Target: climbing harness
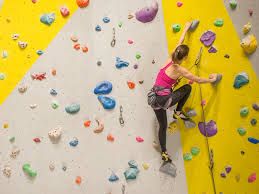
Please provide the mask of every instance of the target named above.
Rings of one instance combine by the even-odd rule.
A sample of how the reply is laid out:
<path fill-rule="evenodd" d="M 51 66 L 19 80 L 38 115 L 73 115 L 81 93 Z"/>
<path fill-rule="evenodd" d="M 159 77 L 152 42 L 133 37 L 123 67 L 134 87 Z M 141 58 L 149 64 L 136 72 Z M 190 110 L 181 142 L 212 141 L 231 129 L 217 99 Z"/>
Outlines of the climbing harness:
<path fill-rule="evenodd" d="M 209 144 L 208 137 L 208 133 L 205 126 L 206 121 L 205 116 L 205 112 L 204 107 L 205 106 L 201 105 L 202 111 L 202 119 L 204 126 L 203 126 L 205 130 L 206 140 L 206 145 L 208 153 L 209 161 L 209 168 L 211 175 L 212 182 L 214 193 L 215 194 L 216 194 L 216 188 L 214 176 L 214 156 L 213 149 L 211 149 Z M 197 76 L 200 76 L 200 67 L 199 67 L 202 51 L 202 47 L 201 47 L 198 55 L 196 59 L 195 64 L 197 72 Z M 200 98 L 202 102 L 203 98 L 201 86 L 202 85 L 198 84 L 199 85 L 200 97 Z"/>
<path fill-rule="evenodd" d="M 120 108 L 120 114 L 119 121 L 121 126 L 123 127 L 124 125 L 124 120 L 122 115 L 123 111 L 123 107 L 121 105 Z"/>
<path fill-rule="evenodd" d="M 116 43 L 115 34 L 115 28 L 113 28 L 113 38 L 111 42 L 111 47 L 114 47 Z"/>

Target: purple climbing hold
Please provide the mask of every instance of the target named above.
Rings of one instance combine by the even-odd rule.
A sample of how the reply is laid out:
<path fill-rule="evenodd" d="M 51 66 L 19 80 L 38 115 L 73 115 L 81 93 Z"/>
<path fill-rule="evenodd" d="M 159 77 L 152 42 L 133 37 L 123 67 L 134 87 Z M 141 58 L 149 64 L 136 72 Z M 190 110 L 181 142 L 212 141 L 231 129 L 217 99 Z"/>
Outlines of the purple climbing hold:
<path fill-rule="evenodd" d="M 211 46 L 215 40 L 216 38 L 216 34 L 213 32 L 209 30 L 209 31 L 204 32 L 200 39 L 201 42 L 207 47 Z"/>
<path fill-rule="evenodd" d="M 210 53 L 216 53 L 217 51 L 216 47 L 212 46 L 211 46 L 208 51 Z"/>
<path fill-rule="evenodd" d="M 206 137 L 207 135 L 207 137 L 211 137 L 217 134 L 217 129 L 216 122 L 212 120 L 208 121 L 210 122 L 205 123 L 205 124 L 204 126 L 204 122 L 199 122 L 198 127 L 200 131 L 200 133 Z"/>
<path fill-rule="evenodd" d="M 252 106 L 254 110 L 259 111 L 259 104 L 258 103 L 254 103 Z"/>
<path fill-rule="evenodd" d="M 145 7 L 135 13 L 136 19 L 141 22 L 144 23 L 150 22 L 156 17 L 158 10 L 158 3 L 156 2 L 154 2 L 153 5 Z"/>
<path fill-rule="evenodd" d="M 226 178 L 226 174 L 227 173 L 223 172 L 219 175 L 223 178 Z"/>
<path fill-rule="evenodd" d="M 226 172 L 229 173 L 230 173 L 230 172 L 232 169 L 232 167 L 228 165 L 228 166 L 225 167 Z"/>

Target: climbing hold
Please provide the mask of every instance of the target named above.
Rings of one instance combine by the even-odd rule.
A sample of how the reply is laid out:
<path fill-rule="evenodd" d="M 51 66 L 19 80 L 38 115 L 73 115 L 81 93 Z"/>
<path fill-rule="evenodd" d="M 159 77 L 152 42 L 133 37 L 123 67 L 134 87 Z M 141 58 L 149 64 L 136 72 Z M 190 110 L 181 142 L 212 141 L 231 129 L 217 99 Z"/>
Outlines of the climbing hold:
<path fill-rule="evenodd" d="M 138 64 L 136 64 L 132 67 L 135 69 L 138 69 Z"/>
<path fill-rule="evenodd" d="M 55 167 L 54 163 L 50 163 L 49 166 L 50 171 L 54 171 Z"/>
<path fill-rule="evenodd" d="M 233 87 L 236 89 L 238 89 L 245 85 L 249 83 L 249 78 L 247 73 L 246 72 L 242 72 L 238 74 L 237 74 L 235 78 Z"/>
<path fill-rule="evenodd" d="M 171 162 L 163 162 L 160 168 L 159 169 L 160 172 L 164 173 L 173 177 L 176 177 L 177 174 L 176 171 L 177 170 L 175 164 Z"/>
<path fill-rule="evenodd" d="M 124 177 L 125 175 L 126 180 L 132 179 L 136 179 L 139 172 L 138 166 L 136 162 L 137 161 L 132 160 L 128 162 L 129 167 L 124 173 Z"/>
<path fill-rule="evenodd" d="M 195 31 L 195 30 L 198 26 L 200 22 L 199 20 L 193 20 L 189 29 L 191 31 Z"/>
<path fill-rule="evenodd" d="M 82 180 L 83 179 L 79 176 L 77 176 L 75 180 L 75 183 L 79 185 L 81 184 Z"/>
<path fill-rule="evenodd" d="M 252 183 L 256 181 L 256 173 L 251 173 L 253 174 L 249 175 L 248 180 L 249 183 Z"/>
<path fill-rule="evenodd" d="M 240 153 L 242 154 L 240 155 L 242 155 L 246 154 L 245 153 L 242 149 Z"/>
<path fill-rule="evenodd" d="M 108 134 L 107 137 L 107 141 L 114 142 L 114 138 L 112 134 Z"/>
<path fill-rule="evenodd" d="M 252 106 L 255 111 L 259 111 L 259 103 L 254 103 Z"/>
<path fill-rule="evenodd" d="M 87 7 L 89 4 L 89 0 L 76 0 L 77 5 L 81 8 Z"/>
<path fill-rule="evenodd" d="M 96 129 L 95 127 L 94 133 L 101 133 L 104 129 L 104 124 L 102 123 L 101 122 L 99 119 L 96 119 L 97 125 L 98 125 Z"/>
<path fill-rule="evenodd" d="M 78 38 L 74 35 L 71 35 L 70 39 L 74 42 L 78 42 Z"/>
<path fill-rule="evenodd" d="M 120 28 L 122 27 L 123 23 L 121 22 L 119 22 L 118 25 Z"/>
<path fill-rule="evenodd" d="M 253 14 L 253 10 L 252 9 L 248 9 L 249 16 L 252 16 Z"/>
<path fill-rule="evenodd" d="M 217 52 L 217 48 L 215 46 L 211 46 L 208 50 L 209 53 L 216 53 Z"/>
<path fill-rule="evenodd" d="M 135 17 L 131 14 L 129 14 L 128 17 L 128 19 L 131 19 Z"/>
<path fill-rule="evenodd" d="M 251 137 L 249 137 L 248 140 L 250 143 L 257 144 L 259 143 L 259 140 L 255 138 Z"/>
<path fill-rule="evenodd" d="M 253 25 L 249 22 L 243 26 L 243 33 L 246 34 L 251 30 L 252 26 Z"/>
<path fill-rule="evenodd" d="M 116 64 L 115 65 L 117 69 L 120 69 L 124 67 L 128 67 L 129 65 L 129 63 L 120 59 L 119 57 L 116 57 Z"/>
<path fill-rule="evenodd" d="M 56 96 L 57 95 L 57 91 L 55 89 L 51 89 L 50 92 L 50 93 L 52 96 Z"/>
<path fill-rule="evenodd" d="M 145 141 L 144 140 L 142 137 L 138 136 L 136 137 L 136 141 L 140 143 Z"/>
<path fill-rule="evenodd" d="M 65 107 L 65 111 L 70 114 L 74 114 L 80 111 L 80 104 L 74 103 L 71 104 Z"/>
<path fill-rule="evenodd" d="M 119 178 L 113 171 L 108 180 L 111 182 L 115 182 L 115 181 L 119 180 Z"/>
<path fill-rule="evenodd" d="M 236 182 L 239 182 L 240 180 L 240 174 L 237 174 L 235 177 Z"/>
<path fill-rule="evenodd" d="M 27 42 L 19 41 L 18 40 L 18 45 L 20 49 L 25 49 L 27 47 L 28 43 Z"/>
<path fill-rule="evenodd" d="M 62 164 L 62 170 L 65 171 L 67 170 L 67 168 L 66 164 Z"/>
<path fill-rule="evenodd" d="M 180 7 L 184 4 L 182 2 L 178 1 L 177 3 L 177 7 Z"/>
<path fill-rule="evenodd" d="M 85 53 L 87 53 L 89 49 L 88 48 L 87 46 L 82 46 L 82 51 Z"/>
<path fill-rule="evenodd" d="M 227 173 L 223 172 L 219 175 L 223 178 L 226 178 L 226 174 Z"/>
<path fill-rule="evenodd" d="M 36 143 L 40 143 L 41 142 L 40 138 L 35 138 L 32 140 Z"/>
<path fill-rule="evenodd" d="M 53 143 L 57 143 L 60 139 L 62 134 L 62 131 L 60 127 L 59 127 L 57 128 L 56 128 L 48 132 L 48 135 L 50 139 Z"/>
<path fill-rule="evenodd" d="M 104 23 L 109 23 L 110 22 L 110 18 L 106 17 L 104 17 L 103 20 Z"/>
<path fill-rule="evenodd" d="M 192 120 L 190 119 L 186 120 L 185 119 L 184 124 L 187 129 L 195 128 L 196 127 L 196 123 Z"/>
<path fill-rule="evenodd" d="M 114 109 L 114 108 L 116 105 L 116 103 L 114 99 L 110 97 L 99 95 L 98 98 L 99 102 L 103 105 L 103 108 L 109 110 Z"/>
<path fill-rule="evenodd" d="M 96 31 L 99 32 L 102 30 L 100 25 L 97 25 L 95 28 Z"/>
<path fill-rule="evenodd" d="M 44 52 L 41 50 L 37 50 L 36 52 L 39 56 L 43 54 Z"/>
<path fill-rule="evenodd" d="M 252 126 L 255 126 L 257 123 L 257 121 L 254 117 L 253 120 L 252 118 L 250 122 Z"/>
<path fill-rule="evenodd" d="M 8 57 L 8 52 L 5 50 L 3 50 L 2 53 L 2 58 L 4 59 Z"/>
<path fill-rule="evenodd" d="M 206 100 L 202 100 L 201 102 L 201 106 L 205 106 L 206 104 Z"/>
<path fill-rule="evenodd" d="M 84 122 L 84 126 L 86 127 L 90 127 L 91 122 L 92 121 L 88 120 Z"/>
<path fill-rule="evenodd" d="M 33 109 L 35 109 L 37 106 L 37 104 L 30 104 L 30 108 Z"/>
<path fill-rule="evenodd" d="M 133 44 L 133 40 L 130 40 L 129 38 L 128 43 L 129 44 Z"/>
<path fill-rule="evenodd" d="M 11 167 L 6 165 L 5 165 L 2 171 L 4 175 L 8 178 L 10 178 L 12 173 Z"/>
<path fill-rule="evenodd" d="M 143 163 L 142 166 L 144 170 L 148 170 L 149 168 L 149 164 L 147 163 Z"/>
<path fill-rule="evenodd" d="M 140 79 L 139 84 L 143 84 L 144 82 L 144 80 L 141 80 Z"/>
<path fill-rule="evenodd" d="M 246 54 L 252 54 L 257 48 L 257 41 L 255 36 L 253 35 L 248 35 L 247 37 L 243 38 L 241 42 L 241 46 Z"/>
<path fill-rule="evenodd" d="M 130 160 L 128 163 L 128 165 L 132 168 L 138 168 L 138 166 L 135 160 Z"/>
<path fill-rule="evenodd" d="M 73 46 L 73 47 L 75 50 L 79 50 L 80 48 L 80 44 L 79 43 L 75 43 Z"/>
<path fill-rule="evenodd" d="M 200 149 L 197 147 L 192 147 L 191 149 L 191 153 L 193 156 L 197 156 L 200 152 Z"/>
<path fill-rule="evenodd" d="M 224 167 L 226 168 L 225 169 L 226 173 L 230 173 L 230 172 L 232 169 L 233 168 L 229 165 L 228 165 Z"/>
<path fill-rule="evenodd" d="M 20 35 L 18 34 L 12 34 L 12 40 L 17 40 L 18 39 Z"/>
<path fill-rule="evenodd" d="M 136 59 L 140 59 L 141 57 L 141 56 L 138 52 L 136 55 Z"/>
<path fill-rule="evenodd" d="M 8 123 L 4 123 L 3 126 L 4 130 L 5 129 L 9 127 L 9 124 Z"/>
<path fill-rule="evenodd" d="M 237 131 L 239 134 L 239 135 L 244 136 L 246 134 L 246 130 L 243 128 L 238 128 Z"/>
<path fill-rule="evenodd" d="M 153 5 L 145 7 L 135 13 L 136 19 L 141 22 L 144 23 L 151 22 L 156 17 L 158 10 L 158 2 L 154 2 Z"/>
<path fill-rule="evenodd" d="M 240 116 L 242 117 L 246 117 L 248 115 L 249 111 L 248 107 L 244 107 L 240 109 Z"/>
<path fill-rule="evenodd" d="M 107 81 L 103 81 L 101 82 L 95 87 L 94 92 L 94 93 L 99 95 L 100 94 L 105 95 L 103 94 L 108 94 L 112 91 L 112 87 L 113 87 L 111 82 Z"/>
<path fill-rule="evenodd" d="M 22 167 L 24 172 L 31 177 L 36 177 L 37 176 L 37 172 L 31 169 L 31 168 L 30 164 L 27 163 L 22 166 L 24 167 Z"/>
<path fill-rule="evenodd" d="M 56 69 L 51 69 L 51 74 L 54 76 L 56 76 Z"/>
<path fill-rule="evenodd" d="M 75 147 L 77 146 L 79 142 L 77 138 L 75 136 L 69 143 L 70 146 Z"/>
<path fill-rule="evenodd" d="M 224 20 L 220 18 L 221 19 L 217 19 L 214 21 L 214 25 L 218 27 L 222 27 L 224 23 Z"/>
<path fill-rule="evenodd" d="M 184 161 L 188 161 L 192 160 L 192 154 L 188 153 L 184 153 L 186 154 L 183 154 L 183 157 Z"/>
<path fill-rule="evenodd" d="M 14 137 L 10 137 L 9 140 L 12 144 L 15 140 L 15 137 L 13 136 Z"/>
<path fill-rule="evenodd" d="M 172 27 L 173 32 L 175 32 L 175 33 L 180 31 L 181 29 L 181 28 L 180 24 L 173 24 Z"/>
<path fill-rule="evenodd" d="M 237 1 L 235 0 L 230 0 L 229 2 L 231 9 L 235 9 L 237 6 Z"/>
<path fill-rule="evenodd" d="M 44 14 L 40 17 L 40 21 L 44 24 L 48 25 L 49 27 L 55 20 L 55 13 L 46 13 L 48 14 Z"/>
<path fill-rule="evenodd" d="M 97 61 L 97 65 L 100 66 L 102 65 L 102 62 L 101 61 Z"/>
<path fill-rule="evenodd" d="M 65 6 L 61 6 L 63 7 L 60 7 L 60 12 L 63 17 L 67 17 L 70 13 L 69 9 Z"/>
<path fill-rule="evenodd" d="M 215 86 L 222 80 L 222 74 L 217 74 L 216 79 L 216 80 L 211 84 Z"/>
<path fill-rule="evenodd" d="M 127 81 L 127 86 L 128 84 L 129 89 L 134 89 L 135 87 L 135 83 L 130 81 Z"/>
<path fill-rule="evenodd" d="M 36 0 L 31 0 L 33 4 L 34 2 L 34 4 L 38 1 Z"/>
<path fill-rule="evenodd" d="M 230 58 L 230 55 L 226 54 L 223 56 L 228 59 Z"/>
<path fill-rule="evenodd" d="M 6 77 L 4 73 L 0 73 L 0 80 L 5 80 L 5 76 Z"/>
<path fill-rule="evenodd" d="M 216 38 L 216 34 L 213 32 L 209 30 L 209 31 L 204 32 L 201 37 L 200 40 L 204 45 L 204 46 L 208 47 L 212 45 Z"/>
<path fill-rule="evenodd" d="M 41 80 L 46 79 L 46 73 L 40 73 L 38 74 L 31 74 L 31 75 L 32 80 L 36 80 L 43 81 Z"/>
<path fill-rule="evenodd" d="M 14 159 L 19 155 L 20 151 L 21 150 L 16 147 L 14 147 L 10 155 L 10 157 Z"/>
<path fill-rule="evenodd" d="M 55 100 L 53 100 L 51 104 L 51 106 L 53 109 L 57 109 L 59 106 L 58 102 Z"/>
<path fill-rule="evenodd" d="M 207 135 L 207 137 L 211 137 L 217 134 L 217 129 L 216 122 L 212 120 L 208 121 L 210 122 L 206 122 L 204 125 L 204 122 L 199 122 L 198 127 L 200 131 L 200 133 L 206 137 Z"/>

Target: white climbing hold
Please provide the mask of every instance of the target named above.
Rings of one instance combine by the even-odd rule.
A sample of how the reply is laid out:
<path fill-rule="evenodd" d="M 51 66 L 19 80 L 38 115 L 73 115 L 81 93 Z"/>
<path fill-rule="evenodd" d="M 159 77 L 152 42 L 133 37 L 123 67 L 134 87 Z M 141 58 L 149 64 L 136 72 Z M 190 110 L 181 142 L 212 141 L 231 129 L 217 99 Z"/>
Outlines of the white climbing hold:
<path fill-rule="evenodd" d="M 8 178 L 12 177 L 11 176 L 12 171 L 10 167 L 11 166 L 6 165 L 6 167 L 5 165 L 2 171 L 4 175 Z"/>
<path fill-rule="evenodd" d="M 13 147 L 12 153 L 11 151 L 10 157 L 14 159 L 19 155 L 20 151 L 20 148 L 19 150 L 16 146 L 14 149 Z"/>
<path fill-rule="evenodd" d="M 58 142 L 60 139 L 62 134 L 62 130 L 61 127 L 58 127 L 48 132 L 48 135 L 51 141 L 54 142 Z"/>
<path fill-rule="evenodd" d="M 18 40 L 18 45 L 21 49 L 25 49 L 27 47 L 28 43 L 27 42 L 19 41 Z"/>
<path fill-rule="evenodd" d="M 24 93 L 27 91 L 27 86 L 23 84 L 19 86 L 18 89 L 19 93 L 23 94 Z"/>

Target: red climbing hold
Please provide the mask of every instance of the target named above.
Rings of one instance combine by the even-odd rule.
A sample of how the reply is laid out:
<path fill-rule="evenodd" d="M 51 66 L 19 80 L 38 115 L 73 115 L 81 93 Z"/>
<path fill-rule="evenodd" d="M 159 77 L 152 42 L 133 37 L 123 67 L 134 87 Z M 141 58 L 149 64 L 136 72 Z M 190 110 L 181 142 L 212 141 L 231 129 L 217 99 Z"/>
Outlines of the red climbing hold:
<path fill-rule="evenodd" d="M 75 181 L 76 183 L 76 184 L 80 185 L 82 181 L 82 178 L 79 176 L 77 176 Z"/>
<path fill-rule="evenodd" d="M 138 136 L 136 137 L 136 141 L 140 143 L 145 141 L 144 140 L 142 137 Z"/>
<path fill-rule="evenodd" d="M 108 141 L 113 142 L 114 141 L 114 137 L 110 134 L 108 134 L 107 139 Z"/>
<path fill-rule="evenodd" d="M 40 138 L 35 138 L 32 140 L 36 143 L 40 143 L 41 142 Z"/>
<path fill-rule="evenodd" d="M 177 7 L 180 7 L 184 4 L 182 2 L 177 2 Z"/>
<path fill-rule="evenodd" d="M 89 0 L 76 0 L 78 6 L 81 8 L 87 7 L 89 4 Z"/>
<path fill-rule="evenodd" d="M 75 43 L 77 44 L 73 44 L 75 45 L 73 46 L 75 50 L 79 50 L 80 48 L 80 44 L 79 43 Z"/>
<path fill-rule="evenodd" d="M 83 45 L 82 50 L 84 53 L 88 52 L 88 47 L 84 46 Z"/>
<path fill-rule="evenodd" d="M 40 81 L 44 79 L 46 79 L 46 73 L 40 73 L 38 74 L 32 74 L 31 76 L 33 80 L 40 80 Z"/>
<path fill-rule="evenodd" d="M 135 83 L 130 81 L 128 81 L 127 84 L 130 89 L 134 89 L 135 87 Z"/>
<path fill-rule="evenodd" d="M 91 123 L 91 122 L 92 121 L 88 120 L 84 122 L 84 126 L 87 127 L 89 127 Z"/>

